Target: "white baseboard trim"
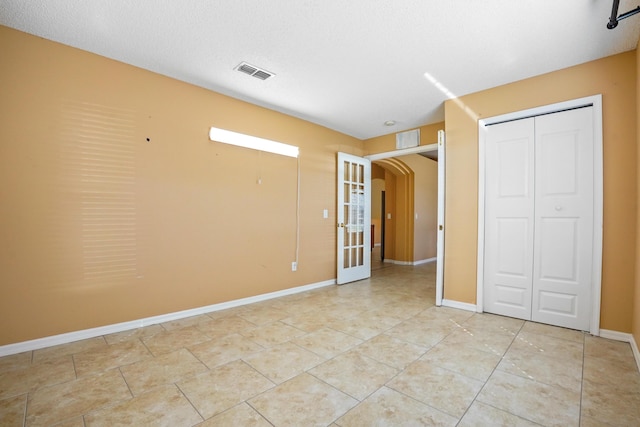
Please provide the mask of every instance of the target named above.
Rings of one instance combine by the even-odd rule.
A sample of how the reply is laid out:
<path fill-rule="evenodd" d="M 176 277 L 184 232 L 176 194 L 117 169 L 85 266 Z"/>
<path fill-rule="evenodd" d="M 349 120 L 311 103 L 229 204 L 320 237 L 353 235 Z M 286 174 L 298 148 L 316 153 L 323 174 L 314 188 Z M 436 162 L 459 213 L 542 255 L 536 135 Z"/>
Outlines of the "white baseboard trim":
<path fill-rule="evenodd" d="M 388 263 L 396 265 L 411 266 L 415 266 L 427 263 L 434 262 L 438 259 L 434 257 L 435 258 L 431 258 L 417 261 L 398 261 L 391 259 L 386 259 L 385 258 L 384 263 Z"/>
<path fill-rule="evenodd" d="M 442 306 L 470 311 L 476 312 L 476 305 L 474 304 L 460 302 L 452 300 L 443 299 L 442 302 Z"/>
<path fill-rule="evenodd" d="M 631 346 L 632 351 L 639 371 L 640 371 L 640 351 L 633 335 L 629 333 L 625 333 L 611 330 L 600 329 L 600 337 L 617 341 L 628 342 Z"/>
<path fill-rule="evenodd" d="M 424 264 L 434 262 L 438 259 L 435 257 L 432 258 L 424 259 L 425 260 L 414 261 L 413 264 L 415 266 Z"/>
<path fill-rule="evenodd" d="M 0 346 L 0 357 L 67 343 L 142 327 L 222 310 L 268 300 L 284 296 L 291 295 L 336 284 L 335 279 L 273 292 L 192 309 L 191 309 L 125 322 L 66 333 L 22 342 Z"/>
<path fill-rule="evenodd" d="M 629 342 L 630 343 L 633 338 L 632 334 L 620 332 L 612 330 L 600 329 L 600 337 L 613 340 L 625 342 Z"/>
<path fill-rule="evenodd" d="M 640 371 L 640 351 L 636 342 L 632 334 L 630 345 L 631 344 L 632 349 L 637 366 L 639 371 Z"/>
<path fill-rule="evenodd" d="M 412 265 L 412 262 L 403 261 L 399 261 L 387 258 L 382 262 L 397 265 L 403 265 L 405 266 Z"/>

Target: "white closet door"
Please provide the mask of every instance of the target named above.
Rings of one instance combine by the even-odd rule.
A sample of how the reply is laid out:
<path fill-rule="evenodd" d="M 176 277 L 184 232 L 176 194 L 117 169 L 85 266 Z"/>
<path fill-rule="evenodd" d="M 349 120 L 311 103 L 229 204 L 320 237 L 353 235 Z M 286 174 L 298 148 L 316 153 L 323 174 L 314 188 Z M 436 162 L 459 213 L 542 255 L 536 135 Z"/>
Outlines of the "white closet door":
<path fill-rule="evenodd" d="M 581 108 L 537 117 L 535 124 L 535 161 L 536 165 L 535 182 L 535 225 L 532 320 L 540 322 L 582 330 L 589 330 L 591 307 L 592 282 L 594 181 L 593 171 L 594 145 L 592 118 L 592 108 Z"/>
<path fill-rule="evenodd" d="M 525 319 L 531 319 L 532 274 L 534 219 L 534 118 L 529 118 L 491 126 L 486 129 L 485 222 L 484 277 L 484 309 L 488 312 Z"/>

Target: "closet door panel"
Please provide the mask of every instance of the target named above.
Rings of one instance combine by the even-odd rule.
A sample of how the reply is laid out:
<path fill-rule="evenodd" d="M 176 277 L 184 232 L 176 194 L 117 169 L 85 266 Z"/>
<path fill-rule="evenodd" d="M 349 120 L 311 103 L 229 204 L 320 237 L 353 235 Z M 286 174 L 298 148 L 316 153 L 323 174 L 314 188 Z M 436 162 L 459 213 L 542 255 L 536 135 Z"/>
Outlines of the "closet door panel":
<path fill-rule="evenodd" d="M 534 217 L 533 212 L 534 191 L 533 184 L 533 171 L 534 153 L 533 144 L 534 132 L 533 119 L 525 119 L 493 126 L 487 128 L 486 153 L 486 166 L 485 207 L 486 211 L 485 234 L 484 303 L 486 311 L 518 318 L 529 319 L 531 315 L 531 307 Z"/>
<path fill-rule="evenodd" d="M 535 126 L 535 165 L 535 221 L 532 320 L 544 323 L 584 330 L 589 330 L 592 285 L 591 262 L 593 254 L 593 150 L 592 108 L 582 108 L 536 117 Z"/>

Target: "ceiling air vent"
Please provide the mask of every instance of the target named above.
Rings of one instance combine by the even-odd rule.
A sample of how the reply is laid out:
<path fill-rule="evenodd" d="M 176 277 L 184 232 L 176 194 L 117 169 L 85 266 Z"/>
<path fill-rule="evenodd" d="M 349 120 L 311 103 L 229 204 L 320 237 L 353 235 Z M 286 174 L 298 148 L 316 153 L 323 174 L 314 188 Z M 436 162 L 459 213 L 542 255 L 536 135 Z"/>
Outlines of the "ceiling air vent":
<path fill-rule="evenodd" d="M 244 62 L 242 62 L 234 69 L 236 70 L 254 77 L 263 80 L 265 80 L 275 75 L 268 71 L 264 70 Z"/>

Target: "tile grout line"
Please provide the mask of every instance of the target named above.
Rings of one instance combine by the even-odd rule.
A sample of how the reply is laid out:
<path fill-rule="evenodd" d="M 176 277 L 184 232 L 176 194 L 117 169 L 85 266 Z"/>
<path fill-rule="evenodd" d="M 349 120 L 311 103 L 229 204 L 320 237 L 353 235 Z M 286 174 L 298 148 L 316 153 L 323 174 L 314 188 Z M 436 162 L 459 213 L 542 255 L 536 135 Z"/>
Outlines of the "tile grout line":
<path fill-rule="evenodd" d="M 582 411 L 584 392 L 584 376 L 585 366 L 586 340 L 585 335 L 583 332 L 582 349 L 582 367 L 581 371 L 580 392 L 580 400 L 578 418 L 578 425 L 580 426 L 582 423 Z"/>
<path fill-rule="evenodd" d="M 201 418 L 202 419 L 201 423 L 207 420 L 203 415 L 197 408 L 189 398 L 180 387 L 177 382 L 172 384 L 178 389 L 178 390 L 182 396 L 186 399 L 196 412 Z"/>
<path fill-rule="evenodd" d="M 489 375 L 480 389 L 476 394 L 464 413 L 459 419 L 458 424 L 459 424 L 469 410 L 470 407 L 476 402 L 478 397 L 482 392 L 485 388 L 487 384 L 498 368 L 499 364 L 501 363 L 505 356 L 511 348 L 516 339 L 518 335 L 522 330 L 526 322 L 526 321 L 519 327 L 517 332 L 514 333 L 513 338 L 510 344 L 504 352 L 500 359 L 496 365 L 492 370 L 490 375 Z M 507 411 L 501 410 L 503 409 L 495 408 L 508 413 L 517 417 L 522 418 L 522 417 Z M 482 402 L 478 401 L 480 403 L 484 403 Z M 532 421 L 531 419 L 527 421 Z"/>

